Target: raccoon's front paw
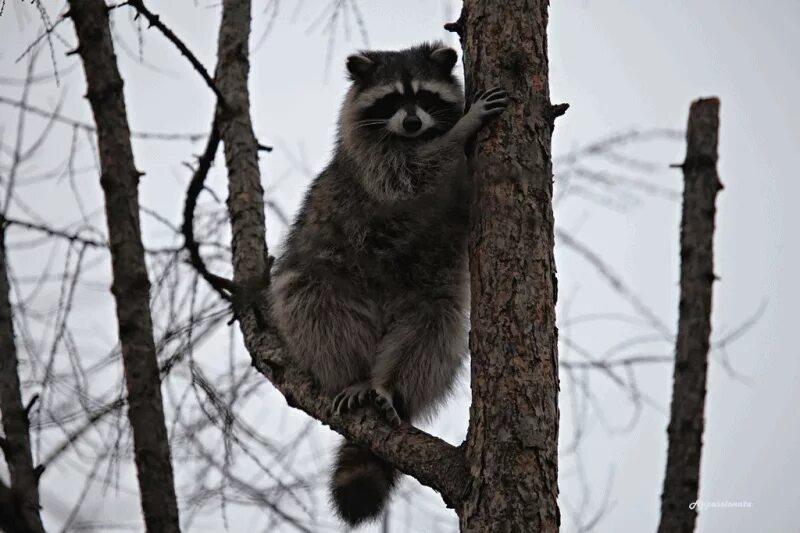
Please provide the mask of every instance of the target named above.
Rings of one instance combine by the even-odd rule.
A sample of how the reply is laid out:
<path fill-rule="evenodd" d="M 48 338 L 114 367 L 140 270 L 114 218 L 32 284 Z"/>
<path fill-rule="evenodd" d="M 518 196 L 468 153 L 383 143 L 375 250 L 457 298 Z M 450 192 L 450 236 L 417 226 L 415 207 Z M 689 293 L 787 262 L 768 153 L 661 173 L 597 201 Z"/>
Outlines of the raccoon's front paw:
<path fill-rule="evenodd" d="M 503 112 L 509 103 L 508 95 L 506 91 L 500 88 L 496 87 L 485 91 L 478 93 L 468 112 L 477 116 L 481 123 L 486 123 Z"/>

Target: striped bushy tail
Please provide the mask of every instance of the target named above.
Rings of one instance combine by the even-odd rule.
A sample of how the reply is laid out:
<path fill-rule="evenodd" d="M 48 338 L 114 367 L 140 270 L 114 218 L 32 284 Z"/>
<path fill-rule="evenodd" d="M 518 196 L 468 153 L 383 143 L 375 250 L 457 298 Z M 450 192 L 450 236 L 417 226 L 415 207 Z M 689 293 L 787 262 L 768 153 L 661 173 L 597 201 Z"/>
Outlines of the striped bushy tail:
<path fill-rule="evenodd" d="M 354 527 L 366 521 L 378 518 L 386 504 L 392 490 L 398 480 L 398 472 L 386 462 L 378 457 L 369 450 L 345 441 L 340 447 L 332 474 L 330 489 L 332 502 L 335 510 L 345 522 Z"/>

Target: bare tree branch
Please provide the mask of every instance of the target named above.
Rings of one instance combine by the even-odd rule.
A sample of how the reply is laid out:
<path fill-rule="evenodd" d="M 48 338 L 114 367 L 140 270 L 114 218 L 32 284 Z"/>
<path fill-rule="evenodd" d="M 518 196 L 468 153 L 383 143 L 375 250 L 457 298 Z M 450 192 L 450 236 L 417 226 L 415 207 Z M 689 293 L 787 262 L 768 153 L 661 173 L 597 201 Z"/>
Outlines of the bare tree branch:
<path fill-rule="evenodd" d="M 230 300 L 234 288 L 231 281 L 210 272 L 200 254 L 200 246 L 194 235 L 194 214 L 199 195 L 204 187 L 204 183 L 216 155 L 220 140 L 219 127 L 215 118 L 203 153 L 198 160 L 197 166 L 190 181 L 187 191 L 183 215 L 182 233 L 184 237 L 184 245 L 189 252 L 191 264 L 195 269 L 224 300 Z"/>
<path fill-rule="evenodd" d="M 34 469 L 30 444 L 28 410 L 23 403 L 18 368 L 17 352 L 14 338 L 13 317 L 9 297 L 5 244 L 6 222 L 0 216 L 0 411 L 4 436 L 0 437 L 0 446 L 10 472 L 10 488 L 0 487 L 0 527 L 12 533 L 43 533 L 44 529 L 40 518 L 38 485 L 41 469 Z"/>
<path fill-rule="evenodd" d="M 0 104 L 18 108 L 22 110 L 59 123 L 91 133 L 95 133 L 97 129 L 93 125 L 74 119 L 67 117 L 55 112 L 31 105 L 24 101 L 16 100 L 0 95 Z M 131 131 L 131 137 L 146 140 L 179 141 L 195 141 L 203 138 L 205 134 L 199 133 L 173 133 L 143 132 Z"/>
<path fill-rule="evenodd" d="M 692 103 L 688 120 L 686 157 L 682 166 L 684 177 L 683 207 L 681 227 L 681 264 L 679 318 L 675 355 L 674 377 L 670 420 L 668 428 L 668 454 L 663 488 L 659 533 L 686 532 L 694 531 L 698 511 L 690 504 L 696 501 L 698 496 L 704 415 L 711 317 L 712 286 L 714 280 L 713 243 L 717 194 L 722 187 L 717 173 L 719 116 L 719 98 L 705 98 Z"/>
<path fill-rule="evenodd" d="M 619 295 L 628 301 L 636 312 L 640 315 L 665 339 L 671 341 L 673 337 L 672 333 L 659 316 L 643 302 L 638 294 L 623 281 L 599 255 L 588 246 L 574 238 L 570 233 L 560 228 L 555 228 L 555 235 L 562 243 L 588 261 Z"/>
<path fill-rule="evenodd" d="M 88 89 L 88 95 L 97 127 L 101 172 L 101 184 L 104 192 L 114 280 L 112 290 L 116 300 L 119 332 L 128 396 L 128 415 L 133 433 L 135 456 L 145 523 L 148 531 L 179 532 L 178 513 L 167 433 L 165 425 L 150 306 L 150 286 L 145 261 L 139 221 L 138 186 L 140 174 L 135 167 L 123 94 L 123 83 L 118 69 L 109 27 L 108 8 L 102 0 L 72 0 L 70 4 L 70 15 L 74 22 L 79 42 L 78 50 L 84 66 Z"/>
<path fill-rule="evenodd" d="M 148 9 L 144 4 L 142 0 L 128 0 L 126 3 L 135 9 L 139 15 L 144 16 L 150 25 L 157 28 L 180 52 L 189 61 L 193 67 L 201 76 L 208 86 L 215 94 L 220 105 L 224 106 L 224 100 L 219 90 L 207 70 L 192 52 L 174 32 L 166 25 L 161 21 L 159 16 Z"/>

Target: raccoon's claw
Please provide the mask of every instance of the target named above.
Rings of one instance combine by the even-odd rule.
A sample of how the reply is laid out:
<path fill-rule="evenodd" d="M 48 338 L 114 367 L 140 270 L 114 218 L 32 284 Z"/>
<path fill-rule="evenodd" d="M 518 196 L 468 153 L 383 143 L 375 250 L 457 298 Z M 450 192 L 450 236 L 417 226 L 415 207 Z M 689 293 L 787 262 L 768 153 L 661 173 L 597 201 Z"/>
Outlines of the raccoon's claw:
<path fill-rule="evenodd" d="M 382 389 L 373 389 L 370 384 L 366 383 L 358 383 L 345 388 L 334 399 L 332 405 L 332 410 L 334 414 L 341 415 L 347 412 L 366 406 L 371 402 L 377 408 L 390 424 L 396 427 L 401 425 L 401 419 L 394 406 L 390 393 Z"/>
<path fill-rule="evenodd" d="M 474 112 L 480 116 L 482 120 L 487 120 L 500 114 L 507 106 L 509 102 L 508 93 L 503 89 L 497 87 L 478 93 L 469 111 Z"/>
<path fill-rule="evenodd" d="M 399 427 L 402 421 L 394 406 L 391 396 L 386 390 L 378 389 L 373 391 L 375 395 L 374 398 L 374 402 L 376 406 L 391 425 L 395 427 Z"/>
<path fill-rule="evenodd" d="M 358 383 L 347 387 L 334 398 L 332 406 L 333 412 L 339 415 L 367 405 L 370 399 L 375 393 L 368 383 Z"/>

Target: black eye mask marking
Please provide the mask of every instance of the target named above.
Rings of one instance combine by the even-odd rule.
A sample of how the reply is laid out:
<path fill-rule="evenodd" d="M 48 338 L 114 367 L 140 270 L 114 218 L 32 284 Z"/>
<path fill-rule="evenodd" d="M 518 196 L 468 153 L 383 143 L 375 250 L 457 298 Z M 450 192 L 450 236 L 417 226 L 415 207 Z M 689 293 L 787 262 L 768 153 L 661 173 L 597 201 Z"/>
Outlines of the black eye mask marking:
<path fill-rule="evenodd" d="M 436 123 L 436 128 L 445 130 L 450 128 L 461 116 L 462 110 L 460 105 L 446 101 L 434 92 L 423 89 L 416 93 L 415 97 L 418 105 L 433 117 Z"/>
<path fill-rule="evenodd" d="M 371 119 L 380 119 L 387 120 L 391 118 L 398 109 L 404 105 L 405 99 L 403 95 L 395 92 L 382 97 L 377 100 L 369 107 L 362 112 L 362 119 L 366 120 Z"/>
<path fill-rule="evenodd" d="M 431 91 L 425 90 L 424 89 L 418 91 L 415 96 L 418 105 L 427 111 L 452 107 L 453 105 L 443 99 L 437 94 Z"/>

